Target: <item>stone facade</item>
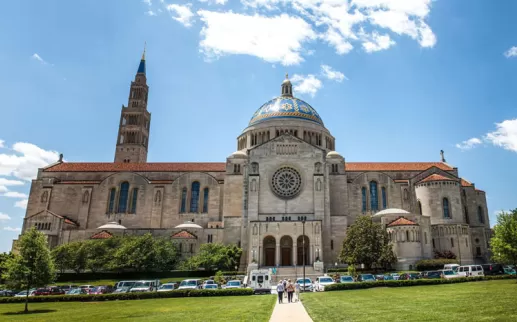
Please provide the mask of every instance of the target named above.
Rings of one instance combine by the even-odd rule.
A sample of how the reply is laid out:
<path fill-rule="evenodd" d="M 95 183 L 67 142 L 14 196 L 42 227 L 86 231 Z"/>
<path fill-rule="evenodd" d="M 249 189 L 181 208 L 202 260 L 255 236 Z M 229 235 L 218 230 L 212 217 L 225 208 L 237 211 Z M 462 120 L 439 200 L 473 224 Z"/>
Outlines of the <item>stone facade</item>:
<path fill-rule="evenodd" d="M 335 265 L 348 229 L 358 216 L 370 215 L 385 226 L 392 239 L 400 268 L 411 268 L 417 260 L 433 257 L 433 251 L 449 250 L 461 257 L 462 263 L 484 262 L 489 258 L 488 245 L 490 233 L 485 194 L 469 182 L 459 177 L 458 171 L 443 160 L 439 162 L 398 163 L 348 162 L 334 150 L 335 140 L 315 110 L 309 104 L 292 96 L 292 86 L 288 78 L 283 82 L 281 96 L 266 103 L 255 112 L 248 127 L 237 138 L 237 151 L 230 155 L 224 163 L 147 163 L 147 152 L 150 124 L 150 114 L 147 109 L 148 88 L 145 75 L 145 57 L 143 57 L 130 90 L 128 105 L 122 107 L 114 163 L 71 163 L 60 161 L 39 170 L 37 178 L 32 182 L 23 231 L 34 225 L 49 236 L 49 246 L 91 238 L 106 238 L 113 235 L 140 235 L 149 232 L 156 236 L 169 237 L 177 241 L 184 257 L 193 256 L 203 243 L 217 242 L 238 244 L 244 249 L 240 269 L 259 266 Z"/>

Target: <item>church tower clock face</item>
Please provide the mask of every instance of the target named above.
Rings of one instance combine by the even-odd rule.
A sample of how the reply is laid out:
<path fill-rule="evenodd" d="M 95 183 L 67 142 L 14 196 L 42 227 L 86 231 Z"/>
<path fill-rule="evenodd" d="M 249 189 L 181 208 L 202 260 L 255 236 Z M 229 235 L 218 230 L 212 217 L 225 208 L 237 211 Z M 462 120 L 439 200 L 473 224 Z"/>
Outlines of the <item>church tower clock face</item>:
<path fill-rule="evenodd" d="M 276 170 L 272 176 L 271 182 L 271 186 L 275 194 L 280 197 L 286 199 L 295 197 L 301 190 L 302 182 L 301 176 L 299 172 L 295 169 L 291 167 L 282 167 Z"/>

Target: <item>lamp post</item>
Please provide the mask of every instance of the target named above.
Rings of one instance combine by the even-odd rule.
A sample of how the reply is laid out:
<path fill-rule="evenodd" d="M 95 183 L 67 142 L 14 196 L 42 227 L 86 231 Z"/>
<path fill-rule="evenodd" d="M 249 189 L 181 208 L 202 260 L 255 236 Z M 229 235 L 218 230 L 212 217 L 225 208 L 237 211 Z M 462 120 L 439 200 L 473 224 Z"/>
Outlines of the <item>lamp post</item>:
<path fill-rule="evenodd" d="M 306 261 L 305 260 L 305 220 L 302 220 L 302 256 L 303 274 L 303 292 L 305 292 L 306 285 L 305 268 Z"/>

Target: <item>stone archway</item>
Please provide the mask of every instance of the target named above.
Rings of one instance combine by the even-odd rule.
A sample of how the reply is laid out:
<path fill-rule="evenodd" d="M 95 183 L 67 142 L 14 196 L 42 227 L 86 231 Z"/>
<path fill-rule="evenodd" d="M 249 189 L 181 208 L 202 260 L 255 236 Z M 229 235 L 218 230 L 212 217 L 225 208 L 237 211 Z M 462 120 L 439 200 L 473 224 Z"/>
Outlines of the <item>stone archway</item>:
<path fill-rule="evenodd" d="M 309 253 L 310 245 L 309 238 L 306 236 L 300 235 L 297 239 L 297 264 L 300 265 L 310 265 L 309 260 Z"/>
<path fill-rule="evenodd" d="M 276 239 L 272 236 L 266 236 L 263 241 L 263 265 L 266 266 L 275 266 L 276 244 Z"/>
<path fill-rule="evenodd" d="M 289 236 L 283 236 L 280 241 L 280 248 L 281 252 L 280 253 L 281 257 L 280 264 L 282 266 L 292 266 L 293 264 L 292 259 L 293 245 L 293 241 L 291 237 Z"/>

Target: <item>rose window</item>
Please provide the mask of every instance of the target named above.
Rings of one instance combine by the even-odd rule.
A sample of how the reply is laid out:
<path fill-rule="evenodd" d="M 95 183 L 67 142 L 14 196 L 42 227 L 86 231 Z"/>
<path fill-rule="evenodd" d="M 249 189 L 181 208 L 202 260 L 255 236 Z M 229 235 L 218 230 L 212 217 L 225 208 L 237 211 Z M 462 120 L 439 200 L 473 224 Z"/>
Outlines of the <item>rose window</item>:
<path fill-rule="evenodd" d="M 272 177 L 272 188 L 275 193 L 279 196 L 285 198 L 289 198 L 293 197 L 298 194 L 301 189 L 301 185 L 302 181 L 299 172 L 292 168 L 288 167 L 282 167 L 275 172 Z"/>

